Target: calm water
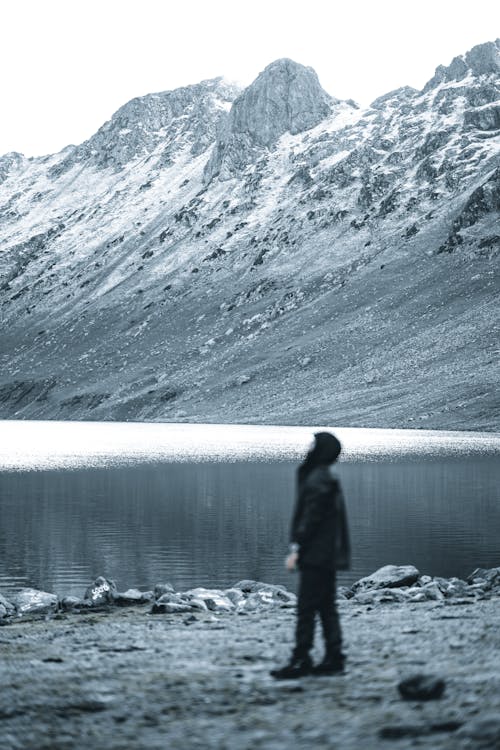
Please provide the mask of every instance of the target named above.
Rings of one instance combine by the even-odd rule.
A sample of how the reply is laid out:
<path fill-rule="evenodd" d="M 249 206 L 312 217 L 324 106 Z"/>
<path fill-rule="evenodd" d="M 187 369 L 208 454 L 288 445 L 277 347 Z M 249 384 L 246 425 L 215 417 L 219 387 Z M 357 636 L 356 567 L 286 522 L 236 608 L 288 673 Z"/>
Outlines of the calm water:
<path fill-rule="evenodd" d="M 184 443 L 175 434 L 180 461 L 174 461 L 176 450 L 165 436 L 173 434 L 168 425 L 141 425 L 135 434 L 131 425 L 112 427 L 122 438 L 112 441 L 113 429 L 102 444 L 102 424 L 63 426 L 57 432 L 57 423 L 15 423 L 3 422 L 0 445 L 0 591 L 6 594 L 26 584 L 62 593 L 81 595 L 89 581 L 99 573 L 115 579 L 119 587 L 148 587 L 167 579 L 180 589 L 198 585 L 228 586 L 244 577 L 295 586 L 295 577 L 283 571 L 297 460 L 307 446 L 313 430 L 305 428 L 240 428 L 238 444 L 233 429 L 207 426 L 201 449 L 197 429 L 183 426 Z M 424 451 L 422 433 L 402 436 L 402 431 L 348 431 L 343 434 L 347 459 L 338 466 L 347 499 L 354 555 L 353 570 L 341 576 L 342 582 L 350 582 L 386 563 L 413 563 L 425 574 L 465 576 L 476 567 L 500 565 L 499 436 L 429 434 Z M 194 463 L 189 451 L 205 459 Z"/>

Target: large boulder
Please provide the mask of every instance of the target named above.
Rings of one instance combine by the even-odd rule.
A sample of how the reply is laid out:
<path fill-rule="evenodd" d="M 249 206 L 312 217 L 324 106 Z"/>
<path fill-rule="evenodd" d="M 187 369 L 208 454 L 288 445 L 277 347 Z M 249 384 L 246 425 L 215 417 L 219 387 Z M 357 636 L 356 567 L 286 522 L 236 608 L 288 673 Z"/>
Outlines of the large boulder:
<path fill-rule="evenodd" d="M 42 614 L 54 612 L 58 606 L 58 597 L 54 594 L 30 588 L 25 588 L 17 592 L 12 599 L 12 604 L 14 605 L 18 615 L 35 614 Z"/>
<path fill-rule="evenodd" d="M 396 588 L 413 585 L 419 578 L 420 574 L 417 568 L 412 565 L 405 565 L 401 566 L 393 565 L 387 565 L 380 568 L 372 574 L 361 579 L 354 583 L 352 587 L 353 592 L 365 591 L 373 589 L 392 588 Z"/>
<path fill-rule="evenodd" d="M 84 600 L 89 602 L 94 606 L 96 606 L 113 603 L 114 596 L 117 592 L 116 586 L 114 582 L 99 575 L 95 580 L 86 590 L 84 596 Z"/>
<path fill-rule="evenodd" d="M 249 163 L 255 163 L 264 150 L 271 148 L 284 133 L 298 134 L 314 127 L 331 113 L 335 100 L 322 89 L 315 71 L 288 59 L 280 59 L 270 64 L 234 101 L 228 116 L 219 129 L 216 143 L 205 169 L 204 180 L 206 185 L 216 176 L 224 180 L 242 172 Z"/>

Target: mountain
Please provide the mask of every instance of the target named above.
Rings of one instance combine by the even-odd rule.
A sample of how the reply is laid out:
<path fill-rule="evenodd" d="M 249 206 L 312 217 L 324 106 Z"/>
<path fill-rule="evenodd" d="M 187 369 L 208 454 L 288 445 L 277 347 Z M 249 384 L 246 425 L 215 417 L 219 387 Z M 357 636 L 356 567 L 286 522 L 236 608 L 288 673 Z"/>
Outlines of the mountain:
<path fill-rule="evenodd" d="M 0 305 L 2 324 L 0 348 L 0 414 L 1 418 L 98 419 L 318 424 L 499 430 L 498 333 L 500 168 L 497 151 L 500 131 L 499 40 L 477 46 L 438 70 L 421 92 L 407 86 L 384 95 L 364 109 L 325 93 L 314 71 L 287 59 L 275 61 L 244 91 L 220 78 L 130 101 L 87 142 L 39 159 L 13 153 L 0 157 Z"/>

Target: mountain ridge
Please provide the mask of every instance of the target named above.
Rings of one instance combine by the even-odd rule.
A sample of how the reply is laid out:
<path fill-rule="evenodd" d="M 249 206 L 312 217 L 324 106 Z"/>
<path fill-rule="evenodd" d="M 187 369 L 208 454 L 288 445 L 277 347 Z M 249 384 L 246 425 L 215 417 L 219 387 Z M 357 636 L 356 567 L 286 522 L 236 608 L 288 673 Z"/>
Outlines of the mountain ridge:
<path fill-rule="evenodd" d="M 32 159 L 10 154 L 0 157 L 1 304 L 3 325 L 0 388 L 0 414 L 5 417 L 152 419 L 207 421 L 341 422 L 346 425 L 500 429 L 500 412 L 495 386 L 499 234 L 498 115 L 497 42 L 481 45 L 460 58 L 469 68 L 432 78 L 420 92 L 407 86 L 382 96 L 364 110 L 324 93 L 314 72 L 292 61 L 275 61 L 243 92 L 219 79 L 129 101 L 87 142 L 54 155 Z M 307 103 L 304 121 L 300 101 Z"/>

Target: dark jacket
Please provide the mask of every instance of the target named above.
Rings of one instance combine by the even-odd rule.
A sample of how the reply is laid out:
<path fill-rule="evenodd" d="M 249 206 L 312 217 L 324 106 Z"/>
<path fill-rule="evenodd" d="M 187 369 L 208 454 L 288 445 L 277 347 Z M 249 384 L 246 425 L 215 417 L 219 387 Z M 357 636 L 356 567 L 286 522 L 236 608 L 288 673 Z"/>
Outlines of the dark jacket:
<path fill-rule="evenodd" d="M 345 503 L 341 485 L 339 478 L 333 474 L 328 466 L 322 465 L 311 470 L 303 480 L 299 482 L 297 502 L 292 522 L 291 535 L 291 542 L 299 545 L 299 566 L 314 566 L 336 570 L 347 570 L 350 565 L 350 544 Z"/>

